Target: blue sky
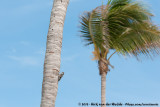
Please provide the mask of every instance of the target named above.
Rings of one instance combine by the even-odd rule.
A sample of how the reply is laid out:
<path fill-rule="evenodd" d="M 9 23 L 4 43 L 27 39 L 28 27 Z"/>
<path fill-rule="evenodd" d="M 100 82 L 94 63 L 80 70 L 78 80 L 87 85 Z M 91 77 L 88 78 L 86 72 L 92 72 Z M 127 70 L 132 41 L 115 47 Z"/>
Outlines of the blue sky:
<path fill-rule="evenodd" d="M 0 63 L 0 107 L 39 107 L 41 98 L 41 92 L 43 73 L 43 66 L 46 42 L 46 38 L 48 30 L 51 9 L 53 0 L 1 0 L 0 3 Z M 97 6 L 101 5 L 101 0 L 71 0 L 69 5 L 65 22 L 64 30 L 62 51 L 61 68 L 61 72 L 65 72 L 64 76 L 60 82 L 57 97 L 56 103 L 56 107 L 79 107 L 78 103 L 85 103 L 95 102 L 100 103 L 100 78 L 96 61 L 91 61 L 92 51 L 92 47 L 85 47 L 83 42 L 78 35 L 78 26 L 79 16 L 85 11 L 89 11 L 93 9 Z M 160 56 L 156 56 L 153 60 L 141 58 L 143 60 L 138 62 L 135 58 L 125 58 L 121 56 L 115 55 L 111 58 L 111 63 L 115 68 L 110 70 L 112 71 L 107 75 L 106 94 L 107 102 L 120 102 L 124 103 L 128 102 L 133 103 L 156 103 L 160 102 L 160 93 L 159 95 L 160 85 L 159 83 L 160 79 Z M 159 0 L 145 0 L 145 3 L 148 4 L 155 16 L 152 20 L 158 25 L 160 25 L 160 16 L 159 12 L 160 8 L 159 6 L 160 2 Z"/>

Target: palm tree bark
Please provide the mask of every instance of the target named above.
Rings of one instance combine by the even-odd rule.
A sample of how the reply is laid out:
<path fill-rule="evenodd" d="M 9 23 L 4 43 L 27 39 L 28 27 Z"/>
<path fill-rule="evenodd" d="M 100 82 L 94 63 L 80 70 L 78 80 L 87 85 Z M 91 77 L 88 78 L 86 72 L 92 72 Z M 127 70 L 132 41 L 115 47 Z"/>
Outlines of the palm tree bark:
<path fill-rule="evenodd" d="M 63 34 L 63 30 L 64 22 L 68 5 L 69 4 L 69 0 L 54 0 L 53 7 L 51 12 L 49 28 L 47 38 L 46 51 L 44 65 L 43 79 L 42 90 L 41 107 L 55 107 L 55 102 L 57 94 L 58 88 L 58 76 L 60 71 L 61 55 L 62 40 Z"/>
<path fill-rule="evenodd" d="M 101 107 L 106 107 L 105 103 L 106 105 L 106 73 L 103 72 L 101 75 L 101 105 L 102 103 Z"/>
<path fill-rule="evenodd" d="M 108 64 L 106 59 L 100 59 L 98 63 L 99 67 L 100 74 L 101 78 L 101 107 L 106 107 L 106 76 L 108 69 Z"/>

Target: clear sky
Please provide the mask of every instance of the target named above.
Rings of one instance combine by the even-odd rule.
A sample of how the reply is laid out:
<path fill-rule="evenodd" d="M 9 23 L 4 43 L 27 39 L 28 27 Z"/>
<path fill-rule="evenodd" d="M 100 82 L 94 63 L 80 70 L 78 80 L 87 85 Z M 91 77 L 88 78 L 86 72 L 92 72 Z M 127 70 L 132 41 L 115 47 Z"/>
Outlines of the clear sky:
<path fill-rule="evenodd" d="M 51 0 L 0 0 L 0 107 L 40 107 L 41 91 L 43 75 L 43 68 L 45 48 L 51 10 L 53 1 Z M 84 46 L 84 42 L 79 38 L 78 28 L 79 16 L 85 11 L 89 11 L 102 4 L 102 0 L 71 0 L 69 5 L 65 22 L 64 30 L 62 51 L 61 68 L 61 72 L 65 72 L 65 75 L 59 83 L 59 86 L 56 103 L 56 107 L 79 107 L 77 103 L 89 103 L 94 102 L 100 103 L 100 79 L 97 62 L 91 60 L 93 48 Z M 107 76 L 106 93 L 106 100 L 110 103 L 114 102 L 129 103 L 160 103 L 160 56 L 156 56 L 153 60 L 142 58 L 139 62 L 134 58 L 125 58 L 121 56 L 115 55 L 111 58 L 111 63 L 115 68 L 110 71 Z M 151 9 L 155 16 L 153 20 L 156 24 L 160 26 L 160 0 L 145 0 L 145 2 Z"/>

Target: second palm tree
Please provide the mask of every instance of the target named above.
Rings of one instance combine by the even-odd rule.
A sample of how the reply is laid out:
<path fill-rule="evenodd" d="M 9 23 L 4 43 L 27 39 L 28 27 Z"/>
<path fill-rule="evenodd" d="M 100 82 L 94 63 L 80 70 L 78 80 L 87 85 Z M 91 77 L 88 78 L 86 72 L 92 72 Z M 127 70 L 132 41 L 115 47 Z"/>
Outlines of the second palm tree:
<path fill-rule="evenodd" d="M 86 45 L 91 45 L 91 43 L 94 47 L 93 56 L 94 54 L 94 60 L 97 60 L 98 62 L 99 69 L 99 73 L 101 77 L 101 107 L 105 107 L 106 101 L 105 91 L 106 89 L 106 74 L 107 74 L 109 70 L 109 66 L 113 67 L 110 63 L 110 59 L 115 53 L 127 56 L 131 55 L 136 57 L 138 59 L 141 54 L 143 55 L 150 56 L 159 52 L 160 31 L 159 30 L 157 26 L 152 23 L 151 18 L 153 15 L 140 3 L 130 0 L 109 0 L 107 4 L 108 5 L 103 5 L 96 8 L 93 11 L 84 13 L 81 17 L 81 22 L 80 20 L 81 28 L 80 26 L 81 37 L 86 41 Z M 108 58 L 108 53 L 109 53 L 111 49 L 114 53 L 109 56 Z"/>

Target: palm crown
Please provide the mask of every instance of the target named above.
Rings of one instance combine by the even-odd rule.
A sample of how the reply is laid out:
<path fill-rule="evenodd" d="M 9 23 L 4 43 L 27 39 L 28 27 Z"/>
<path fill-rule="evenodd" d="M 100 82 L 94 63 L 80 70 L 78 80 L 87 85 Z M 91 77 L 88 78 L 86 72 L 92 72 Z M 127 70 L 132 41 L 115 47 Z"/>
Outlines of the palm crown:
<path fill-rule="evenodd" d="M 103 5 L 96 8 L 92 11 L 90 12 L 86 12 L 80 17 L 81 19 L 80 24 L 81 24 L 80 28 L 81 36 L 86 42 L 86 45 L 94 44 L 94 50 L 93 52 L 95 61 L 96 60 L 105 59 L 107 59 L 107 55 L 110 49 L 111 50 L 115 50 L 118 54 L 127 55 L 132 55 L 138 57 L 138 55 L 143 54 L 149 56 L 155 53 L 158 53 L 159 49 L 160 32 L 157 26 L 153 24 L 151 18 L 153 15 L 141 4 L 137 2 L 130 0 L 109 0 L 107 4 L 108 5 Z M 110 59 L 109 57 L 108 60 Z"/>

